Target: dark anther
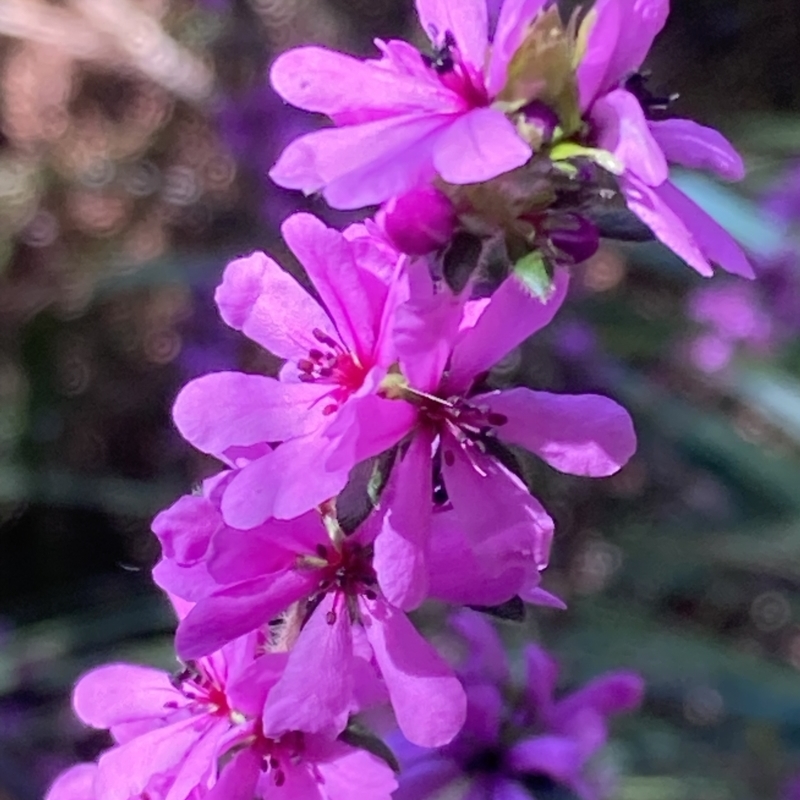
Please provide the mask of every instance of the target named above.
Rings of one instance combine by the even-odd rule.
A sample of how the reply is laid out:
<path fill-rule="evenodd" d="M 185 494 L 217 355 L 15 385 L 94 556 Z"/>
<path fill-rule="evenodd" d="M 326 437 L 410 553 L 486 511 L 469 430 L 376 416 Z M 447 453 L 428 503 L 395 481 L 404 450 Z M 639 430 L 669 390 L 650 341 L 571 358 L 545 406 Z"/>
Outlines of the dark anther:
<path fill-rule="evenodd" d="M 500 413 L 490 412 L 487 416 L 487 420 L 491 426 L 500 426 L 505 425 L 508 421 L 508 417 Z"/>
<path fill-rule="evenodd" d="M 451 31 L 446 31 L 443 44 L 435 48 L 432 56 L 422 56 L 424 62 L 439 74 L 444 74 L 453 71 L 455 64 L 452 52 L 456 45 L 455 39 Z"/>
<path fill-rule="evenodd" d="M 278 769 L 280 765 L 280 763 L 276 757 L 274 756 L 270 756 L 268 760 L 269 767 L 273 769 Z"/>
<path fill-rule="evenodd" d="M 276 770 L 274 777 L 274 782 L 277 787 L 281 787 L 285 782 L 285 773 L 281 770 Z"/>
<path fill-rule="evenodd" d="M 635 73 L 626 80 L 625 88 L 637 98 L 647 118 L 659 119 L 665 117 L 673 103 L 678 99 L 679 95 L 675 93 L 665 96 L 657 96 L 646 86 L 649 79 L 649 73 Z"/>
<path fill-rule="evenodd" d="M 338 407 L 336 404 L 329 404 L 322 409 L 323 416 L 329 416 L 333 414 L 337 411 Z"/>
<path fill-rule="evenodd" d="M 307 359 L 300 359 L 297 363 L 297 367 L 301 372 L 308 373 L 312 372 L 314 368 L 314 364 L 311 360 Z"/>
<path fill-rule="evenodd" d="M 316 328 L 312 332 L 312 334 L 316 340 L 325 345 L 334 348 L 338 347 L 334 339 L 320 329 Z"/>
<path fill-rule="evenodd" d="M 378 597 L 375 591 L 371 589 L 367 589 L 364 593 L 365 596 L 370 600 L 374 600 Z"/>
<path fill-rule="evenodd" d="M 326 613 L 326 623 L 329 625 L 334 625 L 337 619 L 337 616 L 335 611 L 332 610 Z"/>
<path fill-rule="evenodd" d="M 327 547 L 322 544 L 317 544 L 315 550 L 318 556 L 322 558 L 326 559 L 328 554 Z"/>
<path fill-rule="evenodd" d="M 444 451 L 444 461 L 447 466 L 452 466 L 455 462 L 455 456 L 452 451 Z"/>
<path fill-rule="evenodd" d="M 308 354 L 310 358 L 315 362 L 321 361 L 324 357 L 322 351 L 315 349 L 311 349 Z"/>

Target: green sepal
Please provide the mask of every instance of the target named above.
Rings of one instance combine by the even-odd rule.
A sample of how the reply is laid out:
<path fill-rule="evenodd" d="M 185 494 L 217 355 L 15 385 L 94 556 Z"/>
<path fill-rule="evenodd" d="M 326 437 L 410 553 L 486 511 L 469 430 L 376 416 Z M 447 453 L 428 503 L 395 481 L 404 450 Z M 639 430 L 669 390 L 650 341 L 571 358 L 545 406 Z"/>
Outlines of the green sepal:
<path fill-rule="evenodd" d="M 529 253 L 516 261 L 513 267 L 513 273 L 517 276 L 533 295 L 546 302 L 552 294 L 553 288 L 553 280 L 548 270 L 546 262 L 541 252 L 537 250 Z"/>

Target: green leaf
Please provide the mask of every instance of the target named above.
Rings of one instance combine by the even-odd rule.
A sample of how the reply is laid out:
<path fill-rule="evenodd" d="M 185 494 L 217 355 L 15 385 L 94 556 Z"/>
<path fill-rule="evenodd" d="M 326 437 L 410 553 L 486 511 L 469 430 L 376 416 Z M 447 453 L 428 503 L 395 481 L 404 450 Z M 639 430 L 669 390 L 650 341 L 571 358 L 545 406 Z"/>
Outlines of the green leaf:
<path fill-rule="evenodd" d="M 544 302 L 550 297 L 553 289 L 553 283 L 543 256 L 538 250 L 524 256 L 514 264 L 513 271 L 533 294 Z"/>
<path fill-rule="evenodd" d="M 585 158 L 592 161 L 605 170 L 616 175 L 621 175 L 624 171 L 624 165 L 610 152 L 604 149 L 588 147 L 569 141 L 564 141 L 554 146 L 549 154 L 551 160 L 555 162 L 564 161 L 576 158 Z"/>

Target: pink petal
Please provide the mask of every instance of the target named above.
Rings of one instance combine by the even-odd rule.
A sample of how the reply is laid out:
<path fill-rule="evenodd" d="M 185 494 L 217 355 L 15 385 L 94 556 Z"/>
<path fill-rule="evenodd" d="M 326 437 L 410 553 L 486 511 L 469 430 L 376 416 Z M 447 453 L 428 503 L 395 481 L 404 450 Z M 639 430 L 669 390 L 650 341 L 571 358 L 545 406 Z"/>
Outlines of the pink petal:
<path fill-rule="evenodd" d="M 290 568 L 294 565 L 298 554 L 312 553 L 318 543 L 327 543 L 328 539 L 319 515 L 315 510 L 293 520 L 268 520 L 262 525 L 247 532 L 224 526 L 215 535 L 208 557 L 209 571 L 219 583 L 234 583 Z"/>
<path fill-rule="evenodd" d="M 194 564 L 206 554 L 212 534 L 221 526 L 221 517 L 218 510 L 204 497 L 189 495 L 180 498 L 170 507 L 157 515 L 153 521 L 151 527 L 161 543 L 164 556 L 175 560 L 181 564 Z"/>
<path fill-rule="evenodd" d="M 327 440 L 312 436 L 286 442 L 274 451 L 241 469 L 231 482 L 222 500 L 222 511 L 225 521 L 233 527 L 246 530 L 261 524 L 269 518 L 292 519 L 306 512 L 340 492 L 346 485 L 349 467 L 333 468 L 326 463 L 332 446 Z"/>
<path fill-rule="evenodd" d="M 411 386 L 420 391 L 431 392 L 435 391 L 449 359 L 462 315 L 463 302 L 446 288 L 438 291 L 434 286 L 427 260 L 418 260 L 408 265 L 410 296 L 396 311 L 393 333 L 397 355 L 402 371 Z"/>
<path fill-rule="evenodd" d="M 265 442 L 277 442 L 303 435 L 317 429 L 322 421 L 322 404 L 316 402 L 329 388 L 314 384 L 287 384 L 268 377 L 237 372 L 222 372 L 203 376 L 188 383 L 177 397 L 173 410 L 174 421 L 183 437 L 200 450 L 224 459 L 227 450 L 235 446 L 247 446 Z"/>
<path fill-rule="evenodd" d="M 226 684 L 226 695 L 232 707 L 251 718 L 261 717 L 268 694 L 282 676 L 289 656 L 289 652 L 267 652 L 253 660 L 231 680 Z"/>
<path fill-rule="evenodd" d="M 621 23 L 621 12 L 619 0 L 598 0 L 587 14 L 586 20 L 593 18 L 592 26 L 587 40 L 586 51 L 576 71 L 581 110 L 585 112 L 589 109 L 603 86 L 615 45 L 620 35 Z"/>
<path fill-rule="evenodd" d="M 528 587 L 519 593 L 521 598 L 526 602 L 536 605 L 563 610 L 567 609 L 566 603 L 558 597 L 538 586 Z"/>
<path fill-rule="evenodd" d="M 203 796 L 205 800 L 252 800 L 257 794 L 256 789 L 261 774 L 262 758 L 253 747 L 246 747 L 236 754 L 225 767 L 215 785 Z"/>
<path fill-rule="evenodd" d="M 61 773 L 55 780 L 45 796 L 44 800 L 94 800 L 95 796 L 94 789 L 94 782 L 97 770 L 97 765 L 93 763 L 82 763 L 74 766 Z"/>
<path fill-rule="evenodd" d="M 709 278 L 713 273 L 713 269 L 690 232 L 684 220 L 660 197 L 661 193 L 670 183 L 665 181 L 656 191 L 630 175 L 620 182 L 629 209 L 647 225 L 659 240 L 700 274 Z"/>
<path fill-rule="evenodd" d="M 485 181 L 524 165 L 532 156 L 532 149 L 521 137 L 509 119 L 499 110 L 487 107 L 474 109 L 462 115 L 445 130 L 434 146 L 433 164 L 444 181 L 459 185 Z"/>
<path fill-rule="evenodd" d="M 629 671 L 608 673 L 593 680 L 577 691 L 571 694 L 556 705 L 550 718 L 556 725 L 558 720 L 564 721 L 581 709 L 588 707 L 605 717 L 634 710 L 641 704 L 645 689 L 644 681 L 640 675 Z"/>
<path fill-rule="evenodd" d="M 320 785 L 316 774 L 312 773 L 313 766 L 303 761 L 296 762 L 288 761 L 283 768 L 285 779 L 279 788 L 270 777 L 261 780 L 261 800 L 284 800 L 284 798 L 291 798 L 291 800 L 327 800 L 322 793 L 324 789 Z"/>
<path fill-rule="evenodd" d="M 169 675 L 164 671 L 142 666 L 120 663 L 103 666 L 89 672 L 77 682 L 73 695 L 73 708 L 80 719 L 93 727 L 103 729 L 126 723 L 150 719 L 161 720 L 172 714 L 176 706 L 181 707 L 188 705 L 186 698 L 171 685 Z"/>
<path fill-rule="evenodd" d="M 738 181 L 745 177 L 745 168 L 741 157 L 728 140 L 719 132 L 711 128 L 705 127 L 691 120 L 674 118 L 661 121 L 649 121 L 651 133 L 669 161 L 694 169 L 708 170 L 727 180 Z"/>
<path fill-rule="evenodd" d="M 211 718 L 191 717 L 178 723 L 154 730 L 138 737 L 125 744 L 113 748 L 102 755 L 98 763 L 98 772 L 95 784 L 96 797 L 106 800 L 129 800 L 143 792 L 152 778 L 161 773 L 172 772 L 179 766 L 193 746 L 210 729 L 213 722 Z M 197 783 L 203 779 L 203 774 L 197 774 Z M 211 764 L 207 764 L 204 772 L 208 771 Z"/>
<path fill-rule="evenodd" d="M 647 55 L 655 38 L 664 26 L 669 13 L 669 0 L 612 0 L 619 5 L 620 16 L 623 23 L 606 71 L 602 88 L 606 90 L 615 86 L 629 75 L 639 70 Z"/>
<path fill-rule="evenodd" d="M 486 83 L 489 96 L 493 97 L 500 93 L 506 82 L 509 62 L 520 45 L 530 23 L 544 6 L 548 0 L 505 0 L 502 5 L 493 38 Z"/>
<path fill-rule="evenodd" d="M 334 595 L 326 595 L 303 628 L 291 652 L 287 666 L 280 680 L 268 696 L 263 718 L 264 732 L 270 736 L 298 730 L 335 736 L 346 727 L 349 715 L 353 709 L 353 646 L 350 617 L 344 602 L 335 602 Z M 334 614 L 334 619 L 329 622 L 329 614 Z"/>
<path fill-rule="evenodd" d="M 561 270 L 555 274 L 553 293 L 545 303 L 536 297 L 514 276 L 507 278 L 496 291 L 473 327 L 465 331 L 454 350 L 447 379 L 447 391 L 455 393 L 467 390 L 476 376 L 486 372 L 510 351 L 551 321 L 565 299 L 569 280 L 568 272 Z"/>
<path fill-rule="evenodd" d="M 358 602 L 363 614 L 366 632 L 379 668 L 385 680 L 399 727 L 408 741 L 426 747 L 440 747 L 450 742 L 462 727 L 466 717 L 466 698 L 463 688 L 451 669 L 428 642 L 416 631 L 403 613 L 392 608 L 380 597 L 373 600 L 361 597 Z"/>
<path fill-rule="evenodd" d="M 627 171 L 631 172 L 649 186 L 658 186 L 668 178 L 668 166 L 665 156 L 651 132 L 640 103 L 631 93 L 623 89 L 617 89 L 594 102 L 591 113 L 592 120 L 597 129 L 597 142 L 598 146 L 613 153 L 624 165 Z"/>
<path fill-rule="evenodd" d="M 682 192 L 672 183 L 668 181 L 654 191 L 662 204 L 683 221 L 689 233 L 702 251 L 704 257 L 729 273 L 750 279 L 755 279 L 755 273 L 745 254 L 730 234 L 699 206 Z"/>
<path fill-rule="evenodd" d="M 337 209 L 354 209 L 383 202 L 433 178 L 435 173 L 432 162 L 434 145 L 439 134 L 457 119 L 452 114 L 436 115 L 418 114 L 403 116 L 340 128 L 324 129 L 299 137 L 286 148 L 269 174 L 277 184 L 286 188 L 299 189 L 309 194 L 322 190 L 327 203 Z"/>
<path fill-rule="evenodd" d="M 509 767 L 516 772 L 548 775 L 556 782 L 567 782 L 580 773 L 585 759 L 582 750 L 572 738 L 557 736 L 538 736 L 520 742 L 513 746 L 507 756 Z"/>
<path fill-rule="evenodd" d="M 547 565 L 554 526 L 552 520 L 535 498 L 530 495 L 524 483 L 495 459 L 473 447 L 466 453 L 452 436 L 445 436 L 442 442 L 444 480 L 448 495 L 467 536 L 477 544 L 502 532 L 512 532 L 526 547 L 525 556 L 542 570 Z"/>
<path fill-rule="evenodd" d="M 233 261 L 226 267 L 222 282 L 216 290 L 215 298 L 222 317 L 227 324 L 243 333 L 269 351 L 282 358 L 293 359 L 307 358 L 310 349 L 319 349 L 320 342 L 311 334 L 316 328 L 336 338 L 331 320 L 315 299 L 287 272 L 264 253 L 254 252 L 250 256 Z"/>
<path fill-rule="evenodd" d="M 206 731 L 187 752 L 185 757 L 176 773 L 175 778 L 164 800 L 188 800 L 194 791 L 200 787 L 204 788 L 210 777 L 216 773 L 216 763 L 220 740 L 231 724 L 229 720 L 217 718 L 213 726 Z"/>
<path fill-rule="evenodd" d="M 176 636 L 176 649 L 183 660 L 195 659 L 213 652 L 226 643 L 266 624 L 288 608 L 293 603 L 310 594 L 318 579 L 313 571 L 304 572 L 288 570 L 247 581 L 224 588 L 196 604 L 190 613 L 179 625 Z"/>
<path fill-rule="evenodd" d="M 465 681 L 468 704 L 466 721 L 464 727 L 464 732 L 469 739 L 469 744 L 474 747 L 479 746 L 484 746 L 488 748 L 496 747 L 500 739 L 501 729 L 505 708 L 505 701 L 498 686 L 490 683 L 470 683 L 468 678 L 459 672 L 461 678 Z"/>
<path fill-rule="evenodd" d="M 450 0 L 416 0 L 416 6 L 419 19 L 422 28 L 436 46 L 441 44 L 445 35 L 448 31 L 452 33 L 461 54 L 470 65 L 480 71 L 483 69 L 488 43 L 488 16 L 485 0 L 460 0 L 456 5 Z"/>
<path fill-rule="evenodd" d="M 372 800 L 389 800 L 398 784 L 392 769 L 383 761 L 367 751 L 348 746 L 338 741 L 327 741 L 316 736 L 307 736 L 306 741 L 306 757 L 315 762 L 314 766 L 322 777 L 328 796 L 337 800 L 361 800 L 366 797 Z"/>
<path fill-rule="evenodd" d="M 429 547 L 430 522 L 433 491 L 432 482 L 432 434 L 421 430 L 413 438 L 401 462 L 394 466 L 389 484 L 381 498 L 381 505 L 387 509 L 383 518 L 383 526 L 375 542 L 374 566 L 382 591 L 390 603 L 403 610 L 410 610 L 420 605 L 426 597 L 429 581 L 427 559 Z"/>
<path fill-rule="evenodd" d="M 371 286 L 354 260 L 352 246 L 339 231 L 328 227 L 311 214 L 299 213 L 291 216 L 282 224 L 281 233 L 287 244 L 300 261 L 330 314 L 347 349 L 364 360 L 371 356 L 377 337 L 381 317 L 375 318 L 369 292 Z"/>
<path fill-rule="evenodd" d="M 457 94 L 447 89 L 436 77 L 432 70 L 412 75 L 405 74 L 389 66 L 385 60 L 362 60 L 320 47 L 307 46 L 293 49 L 283 53 L 275 60 L 270 72 L 270 80 L 277 93 L 294 106 L 333 117 L 339 125 L 378 119 L 423 111 L 438 113 L 457 112 L 463 107 L 463 102 Z M 415 52 L 417 61 L 422 64 L 420 54 Z"/>
<path fill-rule="evenodd" d="M 448 758 L 438 755 L 436 759 L 427 759 L 403 768 L 400 786 L 393 796 L 394 800 L 420 800 L 420 798 L 446 796 L 443 790 L 463 777 L 463 772 L 460 764 Z"/>
<path fill-rule="evenodd" d="M 472 401 L 477 405 L 486 405 L 494 412 L 505 416 L 508 421 L 496 428 L 497 435 L 503 441 L 520 446 L 538 455 L 554 468 L 569 474 L 598 477 L 614 474 L 631 458 L 636 448 L 636 438 L 631 418 L 625 409 L 609 398 L 597 395 L 562 395 L 535 391 L 522 387 L 476 396 Z"/>
<path fill-rule="evenodd" d="M 205 561 L 200 561 L 190 566 L 182 566 L 174 560 L 164 558 L 152 569 L 152 576 L 156 584 L 166 592 L 185 601 L 195 602 L 218 588 L 217 582 L 210 576 Z"/>

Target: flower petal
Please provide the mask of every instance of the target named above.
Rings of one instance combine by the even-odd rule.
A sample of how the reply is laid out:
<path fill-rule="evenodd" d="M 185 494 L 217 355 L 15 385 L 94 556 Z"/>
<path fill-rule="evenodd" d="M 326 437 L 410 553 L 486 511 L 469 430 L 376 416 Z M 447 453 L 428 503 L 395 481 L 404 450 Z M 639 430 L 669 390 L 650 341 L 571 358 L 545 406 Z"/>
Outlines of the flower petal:
<path fill-rule="evenodd" d="M 620 27 L 620 32 L 615 44 L 601 89 L 606 90 L 617 85 L 629 75 L 638 71 L 645 59 L 655 38 L 664 26 L 669 13 L 669 0 L 610 0 L 610 4 L 619 4 L 620 17 L 625 22 Z M 607 7 L 597 10 L 607 13 Z"/>
<path fill-rule="evenodd" d="M 377 663 L 386 683 L 399 727 L 408 741 L 426 747 L 440 747 L 452 741 L 462 727 L 466 717 L 466 698 L 463 688 L 451 669 L 428 642 L 418 633 L 403 613 L 391 607 L 381 597 L 371 600 L 361 596 L 358 603 L 364 615 L 365 629 Z"/>
<path fill-rule="evenodd" d="M 649 121 L 651 133 L 668 160 L 688 168 L 710 170 L 723 179 L 738 181 L 745 177 L 745 168 L 742 158 L 729 141 L 720 133 L 714 129 L 700 125 L 692 120 L 674 118 L 661 121 Z"/>
<path fill-rule="evenodd" d="M 381 530 L 375 541 L 373 563 L 381 589 L 390 603 L 403 610 L 410 610 L 420 605 L 426 597 L 429 583 L 427 556 L 428 558 L 432 496 L 432 434 L 421 430 L 413 438 L 402 460 L 394 466 L 389 483 L 381 498 L 381 505 L 386 509 Z"/>
<path fill-rule="evenodd" d="M 96 796 L 94 792 L 94 782 L 97 770 L 97 765 L 93 763 L 82 763 L 74 766 L 59 774 L 48 790 L 44 800 L 92 800 Z"/>
<path fill-rule="evenodd" d="M 634 710 L 639 706 L 644 695 L 645 686 L 641 675 L 628 671 L 620 671 L 605 674 L 591 681 L 580 689 L 560 701 L 555 707 L 550 717 L 554 725 L 559 720 L 564 721 L 583 708 L 590 707 L 599 714 L 605 717 Z"/>
<path fill-rule="evenodd" d="M 78 681 L 73 692 L 73 708 L 77 716 L 86 724 L 96 728 L 103 729 L 126 723 L 151 719 L 160 720 L 170 715 L 175 708 L 187 705 L 188 701 L 170 683 L 169 675 L 161 670 L 130 664 L 119 663 L 102 666 L 89 672 Z"/>
<path fill-rule="evenodd" d="M 630 458 L 636 450 L 636 438 L 631 418 L 627 411 L 610 398 L 597 395 L 563 395 L 535 391 L 522 387 L 477 396 L 472 400 L 475 404 L 488 406 L 492 411 L 505 417 L 508 421 L 494 429 L 498 437 L 505 442 L 518 445 L 538 455 L 554 468 L 569 474 L 598 477 L 615 474 Z"/>
<path fill-rule="evenodd" d="M 286 271 L 262 252 L 254 252 L 249 256 L 232 261 L 225 269 L 222 282 L 216 289 L 215 298 L 222 317 L 229 326 L 242 332 L 251 339 L 279 357 L 289 359 L 307 358 L 310 350 L 319 348 L 320 344 L 312 333 L 316 328 L 336 337 L 331 320 L 315 299 Z"/>
<path fill-rule="evenodd" d="M 661 202 L 682 221 L 690 234 L 702 251 L 705 258 L 731 274 L 750 279 L 755 279 L 755 273 L 744 252 L 731 235 L 698 205 L 677 188 L 673 183 L 667 181 L 654 191 Z"/>
<path fill-rule="evenodd" d="M 306 754 L 322 777 L 328 796 L 337 800 L 361 800 L 366 797 L 372 800 L 391 800 L 393 791 L 397 788 L 397 781 L 392 770 L 384 761 L 365 750 L 348 746 L 338 741 L 331 741 L 312 735 L 306 738 Z"/>
<path fill-rule="evenodd" d="M 176 649 L 182 660 L 192 660 L 216 651 L 223 645 L 266 624 L 288 608 L 294 602 L 310 594 L 317 579 L 315 573 L 288 570 L 226 587 L 198 602 L 178 627 L 176 635 Z"/>
<path fill-rule="evenodd" d="M 335 736 L 346 727 L 349 715 L 353 710 L 354 683 L 353 678 L 354 660 L 351 624 L 346 606 L 342 603 L 336 604 L 334 594 L 324 597 L 303 628 L 290 654 L 286 668 L 281 678 L 270 692 L 264 709 L 263 722 L 265 735 L 272 736 L 296 730 Z"/>
<path fill-rule="evenodd" d="M 568 737 L 546 735 L 530 738 L 517 743 L 510 750 L 507 757 L 509 766 L 516 773 L 543 774 L 560 783 L 569 781 L 581 772 L 585 758 L 582 750 L 574 740 Z"/>
<path fill-rule="evenodd" d="M 506 683 L 509 678 L 508 658 L 502 641 L 494 625 L 481 613 L 467 609 L 462 609 L 450 617 L 449 625 L 463 637 L 468 646 L 467 658 L 458 665 L 459 674 L 466 680 L 473 683 L 484 682 L 500 686 Z"/>
<path fill-rule="evenodd" d="M 203 376 L 188 383 L 178 395 L 173 410 L 173 417 L 176 425 L 184 438 L 200 450 L 223 459 L 231 448 L 253 445 L 266 442 L 278 442 L 314 431 L 322 422 L 322 404 L 316 403 L 329 387 L 300 383 L 284 383 L 268 377 L 237 372 L 222 372 Z"/>
<path fill-rule="evenodd" d="M 452 436 L 445 436 L 442 441 L 443 475 L 447 492 L 464 530 L 470 540 L 476 544 L 504 532 L 512 533 L 525 548 L 524 556 L 541 569 L 547 565 L 554 526 L 552 520 L 535 498 L 531 496 L 523 482 L 494 458 L 472 447 L 467 453 Z"/>
<path fill-rule="evenodd" d="M 582 25 L 591 24 L 588 36 L 585 52 L 576 70 L 581 110 L 585 112 L 589 109 L 603 86 L 616 43 L 620 35 L 621 23 L 621 12 L 619 0 L 598 0 L 588 12 Z"/>
<path fill-rule="evenodd" d="M 271 517 L 282 519 L 293 519 L 339 493 L 346 485 L 349 467 L 331 467 L 327 462 L 332 446 L 329 441 L 317 436 L 297 438 L 285 443 L 272 452 L 241 469 L 231 482 L 223 498 L 221 507 L 224 519 L 232 527 L 247 530 L 255 527 Z"/>
<path fill-rule="evenodd" d="M 549 653 L 537 645 L 531 644 L 526 647 L 524 653 L 526 669 L 526 681 L 525 694 L 527 702 L 526 707 L 529 713 L 532 724 L 543 724 L 549 719 L 553 705 L 553 699 L 559 672 L 558 664 Z"/>
<path fill-rule="evenodd" d="M 413 75 L 405 74 L 394 67 L 389 60 L 359 59 L 321 47 L 308 46 L 285 51 L 275 61 L 270 72 L 271 85 L 281 97 L 293 105 L 308 111 L 325 114 L 335 119 L 339 125 L 361 122 L 423 111 L 434 113 L 458 112 L 464 105 L 457 94 L 444 86 L 432 70 L 420 71 Z M 420 54 L 416 53 L 417 60 L 422 63 Z"/>
<path fill-rule="evenodd" d="M 502 112 L 493 108 L 486 107 L 474 109 L 462 115 L 449 126 L 436 141 L 433 153 L 433 164 L 444 181 L 459 185 L 485 181 L 524 165 L 532 156 L 532 149 L 520 136 L 513 124 Z"/>
<path fill-rule="evenodd" d="M 634 95 L 623 89 L 618 89 L 597 100 L 592 107 L 591 118 L 597 129 L 597 142 L 598 146 L 613 153 L 629 171 L 649 186 L 657 186 L 667 180 L 669 174 L 667 160 L 651 131 L 641 105 Z"/>
<path fill-rule="evenodd" d="M 460 0 L 456 5 L 450 0 L 416 0 L 416 6 L 420 24 L 435 45 L 441 45 L 446 32 L 451 32 L 461 54 L 470 65 L 478 70 L 483 69 L 488 43 L 488 18 L 486 0 Z"/>
<path fill-rule="evenodd" d="M 262 758 L 253 747 L 246 747 L 237 753 L 223 769 L 219 779 L 215 784 L 203 797 L 207 800 L 252 800 L 256 795 L 256 789 L 261 773 Z"/>
<path fill-rule="evenodd" d="M 459 393 L 466 391 L 471 385 L 475 377 L 491 369 L 502 357 L 552 320 L 566 297 L 569 275 L 564 269 L 555 274 L 553 293 L 545 303 L 531 293 L 518 278 L 512 276 L 506 279 L 494 293 L 480 316 L 472 327 L 464 331 L 454 350 L 446 383 L 448 392 Z"/>
<path fill-rule="evenodd" d="M 436 115 L 407 115 L 340 128 L 324 129 L 301 136 L 287 147 L 269 173 L 271 179 L 284 188 L 299 189 L 308 195 L 321 190 L 328 204 L 337 209 L 355 209 L 384 202 L 434 178 L 433 149 L 438 135 L 454 121 L 453 114 Z"/>
<path fill-rule="evenodd" d="M 700 274 L 706 277 L 713 275 L 713 269 L 690 232 L 685 221 L 662 199 L 661 194 L 670 184 L 666 180 L 656 191 L 631 175 L 620 182 L 629 209 L 650 228 L 653 233 L 659 240 Z"/>
<path fill-rule="evenodd" d="M 188 495 L 180 498 L 171 506 L 157 515 L 152 522 L 151 528 L 159 539 L 165 557 L 173 559 L 183 565 L 193 564 L 203 557 L 208 549 L 212 534 L 220 527 L 222 521 L 218 510 L 204 496 Z"/>

